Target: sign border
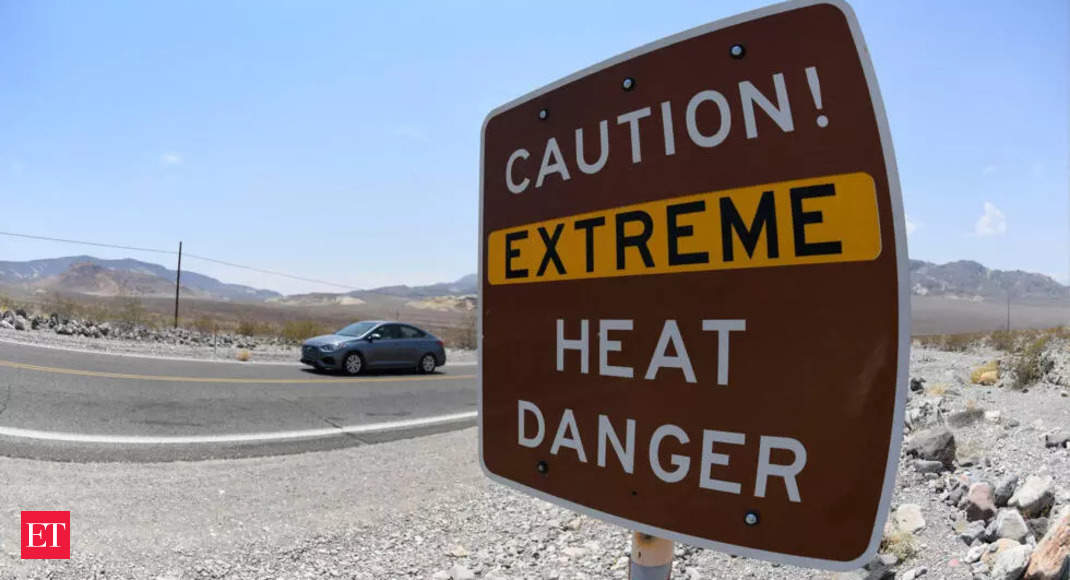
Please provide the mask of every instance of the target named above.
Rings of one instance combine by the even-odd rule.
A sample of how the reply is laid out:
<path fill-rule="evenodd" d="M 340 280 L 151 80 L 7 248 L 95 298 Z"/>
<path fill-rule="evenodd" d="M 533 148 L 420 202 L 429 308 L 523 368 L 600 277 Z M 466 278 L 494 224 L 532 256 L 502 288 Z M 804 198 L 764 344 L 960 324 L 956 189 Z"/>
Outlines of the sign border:
<path fill-rule="evenodd" d="M 867 47 L 862 37 L 859 24 L 853 10 L 845 0 L 789 0 L 701 25 L 638 47 L 576 72 L 526 94 L 494 109 L 485 117 L 480 134 L 478 289 L 477 352 L 479 364 L 477 372 L 479 425 L 478 438 L 480 465 L 485 475 L 493 481 L 565 508 L 632 530 L 734 555 L 789 565 L 840 571 L 857 569 L 868 563 L 877 553 L 894 490 L 902 439 L 908 375 L 910 340 L 910 309 L 908 256 L 904 214 L 898 172 L 884 105 Z M 710 540 L 634 521 L 566 500 L 500 476 L 490 471 L 484 462 L 483 385 L 483 295 L 484 214 L 485 134 L 488 123 L 497 115 L 567 84 L 624 61 L 691 38 L 741 23 L 796 9 L 823 4 L 833 6 L 844 15 L 859 55 L 876 118 L 888 179 L 897 262 L 898 292 L 898 343 L 895 404 L 892 420 L 890 441 L 878 511 L 867 548 L 854 559 L 846 561 L 798 556 Z"/>

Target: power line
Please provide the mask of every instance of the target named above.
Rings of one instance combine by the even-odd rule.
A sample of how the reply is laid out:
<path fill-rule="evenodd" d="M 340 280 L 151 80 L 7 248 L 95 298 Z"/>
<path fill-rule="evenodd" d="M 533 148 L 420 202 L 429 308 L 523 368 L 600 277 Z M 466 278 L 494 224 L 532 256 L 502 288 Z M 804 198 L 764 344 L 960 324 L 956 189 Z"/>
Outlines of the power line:
<path fill-rule="evenodd" d="M 349 285 L 309 278 L 287 273 L 250 266 L 193 254 L 186 252 L 184 256 L 231 267 L 282 277 L 290 279 L 351 290 L 360 290 L 359 288 Z M 152 248 L 146 248 L 116 244 L 87 241 L 0 231 L 0 235 L 22 238 L 109 248 L 147 252 L 171 255 L 177 255 L 178 251 Z"/>

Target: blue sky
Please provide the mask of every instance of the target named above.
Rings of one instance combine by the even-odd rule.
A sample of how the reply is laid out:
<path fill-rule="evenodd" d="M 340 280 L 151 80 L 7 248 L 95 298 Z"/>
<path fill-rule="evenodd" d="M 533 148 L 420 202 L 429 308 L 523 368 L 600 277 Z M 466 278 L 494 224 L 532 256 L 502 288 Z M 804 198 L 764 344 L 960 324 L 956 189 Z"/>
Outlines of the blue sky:
<path fill-rule="evenodd" d="M 482 3 L 64 2 L 0 0 L 0 230 L 171 249 L 181 238 L 189 252 L 361 287 L 451 280 L 476 269 L 479 130 L 487 111 L 530 90 L 630 48 L 694 26 L 761 6 L 762 2 L 534 2 Z M 935 261 L 975 259 L 993 268 L 1035 270 L 1067 281 L 1069 264 L 1070 2 L 1040 0 L 1027 3 L 931 2 L 854 2 L 886 102 L 909 220 L 911 257 Z M 160 261 L 158 256 L 0 237 L 0 259 L 19 260 L 79 253 Z M 191 260 L 185 266 L 222 279 L 290 292 L 332 289 Z"/>

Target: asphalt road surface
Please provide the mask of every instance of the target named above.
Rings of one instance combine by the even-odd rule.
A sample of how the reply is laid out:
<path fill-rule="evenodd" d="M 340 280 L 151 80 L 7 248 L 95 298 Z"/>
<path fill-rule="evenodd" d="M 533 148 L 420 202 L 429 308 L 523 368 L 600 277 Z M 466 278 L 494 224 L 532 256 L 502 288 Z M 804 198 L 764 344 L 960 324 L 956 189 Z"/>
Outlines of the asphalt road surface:
<path fill-rule="evenodd" d="M 352 378 L 315 372 L 295 361 L 292 366 L 153 359 L 100 354 L 0 343 L 0 455 L 71 461 L 173 461 L 292 453 L 364 444 L 466 427 L 475 424 L 477 366 L 449 365 L 430 375 L 384 371 Z"/>

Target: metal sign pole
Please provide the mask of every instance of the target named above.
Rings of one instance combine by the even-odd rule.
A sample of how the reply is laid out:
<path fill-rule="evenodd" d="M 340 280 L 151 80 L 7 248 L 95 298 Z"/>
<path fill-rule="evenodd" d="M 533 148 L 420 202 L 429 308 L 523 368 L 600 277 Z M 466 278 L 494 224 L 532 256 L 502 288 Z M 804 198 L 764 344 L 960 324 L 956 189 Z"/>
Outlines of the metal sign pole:
<path fill-rule="evenodd" d="M 177 328 L 178 324 L 179 306 L 180 281 L 181 271 L 182 242 L 180 240 L 178 251 L 178 261 L 176 273 L 176 289 L 175 298 L 174 321 L 174 328 Z"/>
<path fill-rule="evenodd" d="M 670 540 L 632 531 L 631 556 L 628 580 L 668 580 L 671 574 L 674 549 L 674 542 Z"/>

